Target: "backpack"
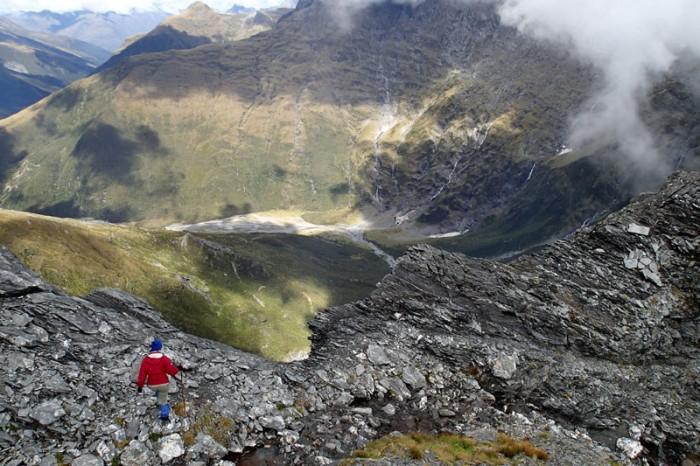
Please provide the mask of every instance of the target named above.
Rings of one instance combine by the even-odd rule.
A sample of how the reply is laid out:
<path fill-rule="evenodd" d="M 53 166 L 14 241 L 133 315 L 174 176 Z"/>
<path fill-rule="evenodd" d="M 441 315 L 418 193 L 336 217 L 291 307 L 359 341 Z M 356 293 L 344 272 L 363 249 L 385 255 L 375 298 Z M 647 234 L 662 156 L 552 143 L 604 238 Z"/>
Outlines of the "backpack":
<path fill-rule="evenodd" d="M 130 370 L 130 381 L 135 384 L 138 383 L 138 379 L 140 371 L 141 366 L 144 356 L 138 355 L 134 360 L 131 365 Z"/>

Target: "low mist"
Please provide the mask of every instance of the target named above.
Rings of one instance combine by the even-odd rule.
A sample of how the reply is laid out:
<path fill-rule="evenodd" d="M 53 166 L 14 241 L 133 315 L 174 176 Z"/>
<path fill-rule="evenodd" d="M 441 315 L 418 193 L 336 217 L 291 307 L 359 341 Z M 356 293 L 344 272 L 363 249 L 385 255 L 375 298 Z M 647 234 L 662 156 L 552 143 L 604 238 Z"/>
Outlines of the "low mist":
<path fill-rule="evenodd" d="M 661 2 L 654 0 L 508 0 L 498 8 L 503 22 L 516 27 L 522 32 L 538 39 L 564 45 L 580 60 L 591 64 L 603 73 L 602 88 L 591 98 L 586 111 L 573 117 L 570 139 L 570 145 L 577 147 L 592 143 L 618 144 L 621 151 L 645 167 L 666 171 L 652 136 L 640 118 L 640 109 L 648 103 L 650 91 L 681 57 L 694 59 L 700 56 L 700 2 L 693 0 L 668 0 Z"/>

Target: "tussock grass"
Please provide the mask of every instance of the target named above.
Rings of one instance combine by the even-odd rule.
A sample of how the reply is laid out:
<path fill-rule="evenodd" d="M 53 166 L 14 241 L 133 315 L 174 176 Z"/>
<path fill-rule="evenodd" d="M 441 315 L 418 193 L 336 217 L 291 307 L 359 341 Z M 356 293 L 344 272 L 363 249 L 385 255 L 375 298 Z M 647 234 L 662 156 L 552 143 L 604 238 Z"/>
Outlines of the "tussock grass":
<path fill-rule="evenodd" d="M 354 452 L 352 457 L 357 458 L 377 459 L 390 456 L 417 460 L 424 458 L 428 451 L 442 464 L 480 464 L 501 465 L 512 464 L 512 460 L 521 454 L 545 462 L 549 459 L 547 453 L 535 446 L 527 440 L 517 440 L 503 433 L 499 433 L 496 441 L 486 442 L 479 442 L 475 439 L 451 433 L 442 433 L 437 435 L 419 432 L 412 432 L 405 435 L 390 435 L 369 443 L 365 448 Z"/>
<path fill-rule="evenodd" d="M 189 429 L 183 432 L 183 441 L 186 446 L 194 445 L 197 434 L 202 433 L 209 435 L 218 443 L 224 446 L 228 446 L 232 438 L 232 432 L 235 426 L 234 420 L 228 417 L 216 413 L 214 408 L 209 402 L 192 410 L 190 421 L 191 421 Z"/>

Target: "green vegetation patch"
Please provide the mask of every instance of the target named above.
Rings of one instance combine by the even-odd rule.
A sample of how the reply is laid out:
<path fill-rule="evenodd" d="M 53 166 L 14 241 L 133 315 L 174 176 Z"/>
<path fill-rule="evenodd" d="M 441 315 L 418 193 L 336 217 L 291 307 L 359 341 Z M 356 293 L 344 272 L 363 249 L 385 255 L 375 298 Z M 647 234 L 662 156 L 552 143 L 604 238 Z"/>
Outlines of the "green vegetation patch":
<path fill-rule="evenodd" d="M 394 457 L 417 460 L 425 458 L 428 453 L 432 454 L 440 464 L 481 464 L 500 465 L 513 464 L 513 459 L 522 455 L 546 462 L 549 454 L 535 446 L 527 440 L 517 440 L 503 433 L 499 433 L 496 440 L 487 442 L 480 442 L 472 438 L 450 433 L 442 433 L 437 435 L 419 432 L 413 432 L 405 435 L 390 435 L 369 443 L 366 447 L 353 453 L 353 458 L 378 459 L 388 457 Z M 344 464 L 351 464 L 351 460 L 345 460 Z"/>
<path fill-rule="evenodd" d="M 183 432 L 183 439 L 185 446 L 190 446 L 195 444 L 197 434 L 202 433 L 210 436 L 217 442 L 222 445 L 229 445 L 232 438 L 232 434 L 235 423 L 231 418 L 218 414 L 213 406 L 209 403 L 200 406 L 188 405 L 184 403 L 179 403 L 174 406 L 174 411 L 181 417 L 189 416 L 191 422 L 188 429 Z"/>

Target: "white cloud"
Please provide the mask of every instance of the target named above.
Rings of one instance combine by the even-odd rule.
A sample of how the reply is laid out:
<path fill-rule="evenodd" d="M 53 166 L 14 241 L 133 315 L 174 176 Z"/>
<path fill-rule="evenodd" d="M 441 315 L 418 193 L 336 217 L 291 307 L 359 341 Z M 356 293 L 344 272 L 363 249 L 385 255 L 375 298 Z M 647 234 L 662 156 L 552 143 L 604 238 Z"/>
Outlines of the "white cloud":
<path fill-rule="evenodd" d="M 592 64 L 604 74 L 603 89 L 590 100 L 587 111 L 576 116 L 573 121 L 571 137 L 573 145 L 582 145 L 595 141 L 618 143 L 622 151 L 639 161 L 649 165 L 658 164 L 660 160 L 652 137 L 639 116 L 640 106 L 647 102 L 650 88 L 660 80 L 683 55 L 700 56 L 700 3 L 696 0 L 572 0 L 507 0 L 499 10 L 504 23 L 516 26 L 519 30 L 536 38 L 565 45 L 582 60 Z"/>
<path fill-rule="evenodd" d="M 37 0 L 33 1 L 23 0 L 3 0 L 0 4 L 0 13 L 19 11 L 37 11 L 46 10 L 60 12 L 65 12 L 86 9 L 101 12 L 113 11 L 120 13 L 126 13 L 133 9 L 141 11 L 147 11 L 160 9 L 172 13 L 180 12 L 196 0 L 150 0 L 145 2 L 141 0 Z M 203 0 L 211 7 L 220 11 L 226 11 L 236 4 L 257 8 L 265 8 L 278 5 L 281 0 Z"/>

